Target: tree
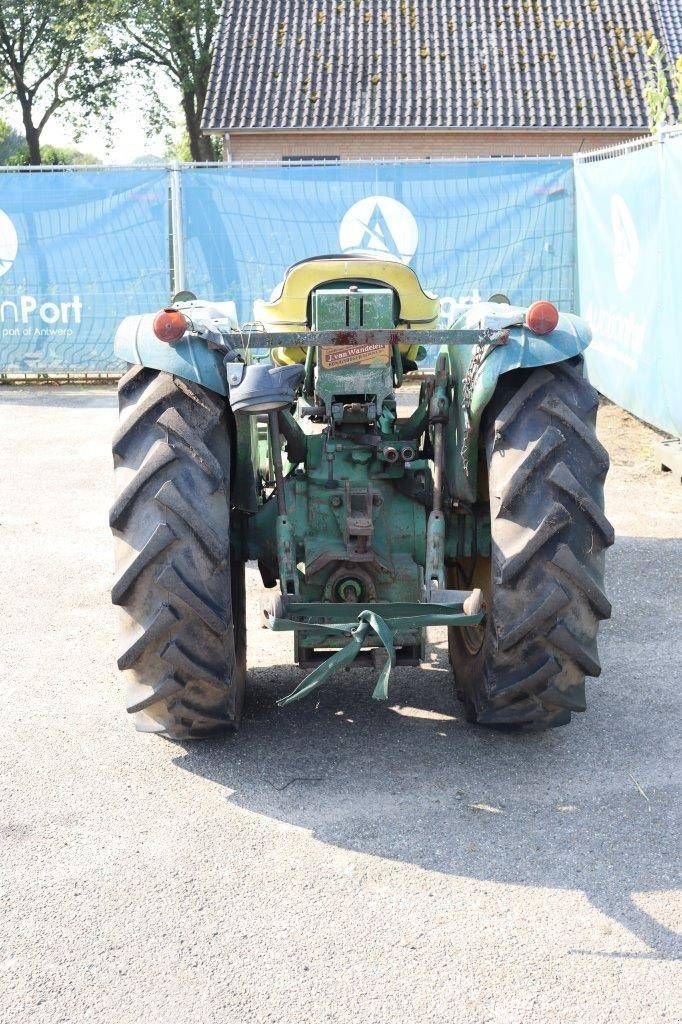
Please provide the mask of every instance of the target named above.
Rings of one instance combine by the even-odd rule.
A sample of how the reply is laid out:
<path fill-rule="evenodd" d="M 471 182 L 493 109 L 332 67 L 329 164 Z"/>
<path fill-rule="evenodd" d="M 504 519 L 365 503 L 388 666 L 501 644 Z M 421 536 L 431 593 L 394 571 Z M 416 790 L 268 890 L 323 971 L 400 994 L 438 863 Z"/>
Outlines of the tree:
<path fill-rule="evenodd" d="M 101 165 L 102 161 L 93 155 L 77 148 L 67 146 L 63 147 L 49 144 L 41 147 L 41 162 L 46 165 L 77 166 L 92 166 Z"/>
<path fill-rule="evenodd" d="M 40 137 L 49 120 L 58 112 L 99 115 L 112 103 L 118 83 L 123 56 L 111 43 L 107 31 L 107 8 L 102 0 L 3 0 L 0 4 L 0 86 L 5 86 L 4 101 L 16 102 L 21 110 L 30 164 L 41 164 Z"/>
<path fill-rule="evenodd" d="M 0 166 L 17 165 L 28 163 L 28 154 L 26 144 L 24 138 L 12 128 L 10 124 L 0 118 Z"/>
<path fill-rule="evenodd" d="M 29 158 L 28 150 L 25 139 L 17 132 L 4 119 L 0 118 L 0 166 L 24 166 L 28 164 Z M 97 165 L 102 162 L 93 155 L 73 147 L 58 147 L 51 145 L 41 146 L 41 163 L 48 165 Z"/>
<path fill-rule="evenodd" d="M 145 79 L 158 107 L 162 105 L 148 72 L 150 65 L 157 67 L 179 88 L 191 159 L 198 161 L 209 161 L 215 159 L 214 142 L 201 132 L 201 118 L 207 91 L 211 63 L 214 35 L 218 19 L 219 7 L 217 0 L 135 0 L 131 3 L 120 1 L 117 8 L 118 16 L 133 45 L 127 57 L 133 60 Z"/>
<path fill-rule="evenodd" d="M 670 65 L 658 40 L 654 37 L 647 51 L 648 64 L 644 89 L 644 96 L 648 113 L 650 130 L 655 133 L 669 123 L 682 123 L 682 56 L 678 57 L 674 65 Z"/>
<path fill-rule="evenodd" d="M 177 161 L 182 163 L 190 162 L 196 159 L 192 152 L 190 140 L 188 132 L 185 129 L 176 141 L 170 142 L 166 148 L 165 153 L 166 160 L 171 161 Z M 213 161 L 219 161 L 221 158 L 221 144 L 220 140 L 214 137 L 206 137 L 206 141 L 210 149 L 211 155 L 203 158 Z"/>

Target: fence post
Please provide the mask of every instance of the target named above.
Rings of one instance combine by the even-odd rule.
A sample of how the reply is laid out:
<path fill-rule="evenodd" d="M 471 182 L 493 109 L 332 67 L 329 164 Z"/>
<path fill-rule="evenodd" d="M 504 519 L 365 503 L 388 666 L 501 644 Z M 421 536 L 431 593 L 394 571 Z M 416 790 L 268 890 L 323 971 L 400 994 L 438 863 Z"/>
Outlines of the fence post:
<path fill-rule="evenodd" d="M 182 197 L 181 193 L 182 187 L 180 164 L 176 161 L 170 167 L 170 212 L 173 263 L 172 274 L 172 287 L 173 295 L 185 289 L 185 271 L 182 214 Z"/>

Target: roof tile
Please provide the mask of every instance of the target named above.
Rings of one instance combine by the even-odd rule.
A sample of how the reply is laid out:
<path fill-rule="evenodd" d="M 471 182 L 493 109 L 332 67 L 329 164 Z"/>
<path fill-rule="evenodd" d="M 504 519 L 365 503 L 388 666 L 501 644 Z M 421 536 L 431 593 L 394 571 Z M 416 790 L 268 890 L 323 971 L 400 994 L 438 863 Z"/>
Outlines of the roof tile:
<path fill-rule="evenodd" d="M 384 128 L 442 129 L 607 128 L 639 130 L 648 127 L 643 88 L 647 63 L 646 48 L 653 35 L 660 39 L 672 61 L 682 53 L 682 5 L 676 0 L 277 0 L 223 0 L 203 121 L 205 130 Z"/>

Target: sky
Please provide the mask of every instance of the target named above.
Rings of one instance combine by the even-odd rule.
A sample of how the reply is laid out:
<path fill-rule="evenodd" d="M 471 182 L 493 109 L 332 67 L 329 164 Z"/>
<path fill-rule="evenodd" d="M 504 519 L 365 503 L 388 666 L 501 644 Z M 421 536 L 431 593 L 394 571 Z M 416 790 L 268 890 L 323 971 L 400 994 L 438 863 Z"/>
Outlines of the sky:
<path fill-rule="evenodd" d="M 126 99 L 119 103 L 114 111 L 111 138 L 93 118 L 92 128 L 83 133 L 76 142 L 73 129 L 67 119 L 59 119 L 55 116 L 48 123 L 41 137 L 41 145 L 49 144 L 57 146 L 72 146 L 96 156 L 105 164 L 128 164 L 143 156 L 153 156 L 163 158 L 166 149 L 165 140 L 157 134 L 149 139 L 145 133 L 144 112 L 144 95 L 140 84 L 131 83 L 125 93 Z M 165 82 L 160 84 L 162 94 L 179 124 L 181 116 L 180 108 L 176 101 L 177 93 Z M 12 126 L 23 134 L 20 117 L 11 109 L 3 114 Z M 173 134 L 180 136 L 180 128 Z"/>

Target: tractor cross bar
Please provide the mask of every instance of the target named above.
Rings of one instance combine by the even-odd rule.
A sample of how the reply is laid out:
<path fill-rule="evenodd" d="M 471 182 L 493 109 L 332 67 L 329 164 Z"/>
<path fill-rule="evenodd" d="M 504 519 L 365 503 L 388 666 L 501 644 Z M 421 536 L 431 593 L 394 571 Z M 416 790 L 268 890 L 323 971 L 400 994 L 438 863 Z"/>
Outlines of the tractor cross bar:
<path fill-rule="evenodd" d="M 489 329 L 467 330 L 361 329 L 348 328 L 315 332 L 311 331 L 275 332 L 251 329 L 247 326 L 232 334 L 233 340 L 236 334 L 241 336 L 242 344 L 238 347 L 270 348 L 285 347 L 382 346 L 421 345 L 425 346 L 446 345 L 504 344 L 509 336 L 507 331 L 494 331 Z"/>

